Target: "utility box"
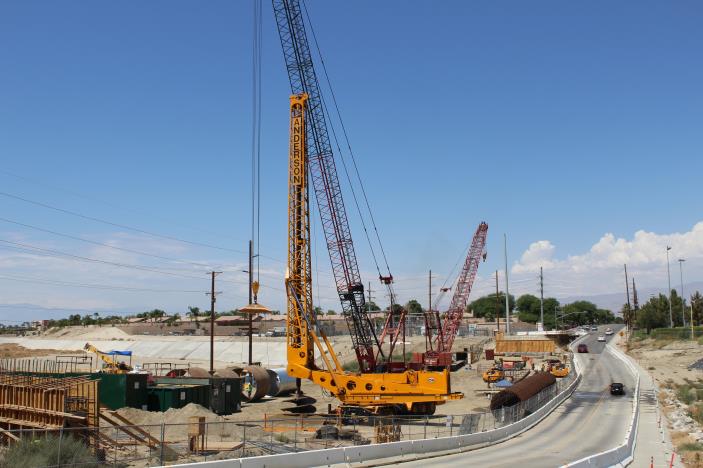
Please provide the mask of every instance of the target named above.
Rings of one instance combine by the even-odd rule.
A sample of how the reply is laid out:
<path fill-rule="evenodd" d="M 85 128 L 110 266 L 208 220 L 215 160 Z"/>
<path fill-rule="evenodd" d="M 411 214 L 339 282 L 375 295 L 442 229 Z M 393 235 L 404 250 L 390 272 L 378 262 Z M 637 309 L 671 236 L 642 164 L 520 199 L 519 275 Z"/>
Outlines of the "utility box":
<path fill-rule="evenodd" d="M 218 415 L 228 415 L 240 411 L 241 407 L 241 388 L 242 378 L 215 378 L 211 379 L 210 409 Z"/>
<path fill-rule="evenodd" d="M 181 408 L 191 403 L 199 404 L 205 407 L 209 407 L 209 396 L 210 390 L 209 385 L 185 384 L 178 385 L 164 384 L 156 384 L 148 388 L 148 409 L 151 411 L 166 411 L 171 408 Z"/>
<path fill-rule="evenodd" d="M 174 397 L 166 394 L 174 390 L 164 390 L 170 387 L 178 388 L 186 392 L 186 398 L 190 402 L 199 404 L 210 409 L 218 415 L 226 415 L 241 411 L 241 397 L 242 379 L 238 377 L 234 378 L 222 378 L 218 377 L 202 378 L 162 377 L 156 377 L 154 386 L 150 387 L 150 391 L 154 396 L 150 399 L 149 409 L 156 411 L 166 411 L 156 407 L 164 407 L 169 405 L 157 403 L 156 398 L 172 402 Z M 184 387 L 198 387 L 195 389 L 183 390 Z M 180 406 L 169 406 L 170 407 L 182 407 Z"/>
<path fill-rule="evenodd" d="M 101 373 L 96 375 L 100 379 L 99 392 L 99 399 L 101 404 L 113 410 L 115 410 L 125 407 L 130 407 L 140 409 L 147 409 L 148 401 L 147 374 L 117 374 Z"/>

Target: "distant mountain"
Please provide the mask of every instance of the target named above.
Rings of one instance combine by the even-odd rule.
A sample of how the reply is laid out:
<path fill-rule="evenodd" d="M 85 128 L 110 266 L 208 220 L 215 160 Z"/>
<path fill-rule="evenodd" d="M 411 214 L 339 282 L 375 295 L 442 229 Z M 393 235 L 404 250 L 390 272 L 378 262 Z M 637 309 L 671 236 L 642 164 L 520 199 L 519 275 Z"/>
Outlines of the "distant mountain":
<path fill-rule="evenodd" d="M 595 295 L 591 295 L 560 297 L 558 299 L 563 304 L 569 303 L 580 300 L 586 300 L 594 303 L 600 308 L 607 309 L 616 314 L 621 310 L 622 306 L 626 301 L 625 291 L 620 291 L 622 292 Z M 662 288 L 638 288 L 638 298 L 640 306 L 648 301 L 651 295 L 657 295 L 660 293 L 666 294 L 666 287 Z M 699 291 L 703 293 L 703 282 L 693 282 L 684 285 L 684 292 L 687 299 L 689 298 L 692 292 Z M 678 291 L 681 289 L 672 284 L 672 287 Z M 630 296 L 632 301 L 632 292 L 630 289 Z"/>

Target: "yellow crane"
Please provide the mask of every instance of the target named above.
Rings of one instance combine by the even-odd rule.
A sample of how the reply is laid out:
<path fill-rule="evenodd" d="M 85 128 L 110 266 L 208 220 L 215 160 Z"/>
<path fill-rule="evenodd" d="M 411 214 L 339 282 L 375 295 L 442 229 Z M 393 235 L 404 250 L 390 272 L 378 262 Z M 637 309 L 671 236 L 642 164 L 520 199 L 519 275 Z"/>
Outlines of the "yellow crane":
<path fill-rule="evenodd" d="M 103 362 L 102 372 L 121 374 L 128 373 L 133 370 L 132 366 L 122 362 L 118 362 L 115 358 L 113 354 L 100 351 L 93 345 L 87 342 L 84 347 L 84 351 L 95 353 L 98 358 Z"/>
<path fill-rule="evenodd" d="M 406 369 L 401 372 L 371 371 L 350 372 L 344 371 L 331 344 L 323 332 L 317 327 L 315 314 L 313 314 L 308 185 L 308 152 L 306 133 L 306 117 L 308 93 L 301 93 L 290 97 L 289 197 L 288 224 L 288 264 L 285 281 L 287 296 L 287 371 L 289 375 L 298 379 L 308 379 L 327 390 L 345 405 L 364 407 L 375 412 L 406 412 L 420 414 L 432 414 L 438 404 L 462 398 L 464 394 L 451 391 L 449 370 L 434 371 Z M 319 352 L 323 366 L 318 368 L 315 361 L 315 349 Z"/>

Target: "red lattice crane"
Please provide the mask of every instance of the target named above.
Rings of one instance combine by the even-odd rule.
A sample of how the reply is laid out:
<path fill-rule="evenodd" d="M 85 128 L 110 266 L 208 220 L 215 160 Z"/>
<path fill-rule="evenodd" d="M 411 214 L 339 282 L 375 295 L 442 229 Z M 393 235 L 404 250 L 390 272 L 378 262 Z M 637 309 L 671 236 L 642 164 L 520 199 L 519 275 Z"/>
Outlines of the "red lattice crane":
<path fill-rule="evenodd" d="M 446 366 L 451 364 L 451 349 L 459 328 L 477 272 L 481 259 L 485 260 L 486 255 L 485 248 L 488 226 L 485 222 L 481 222 L 475 233 L 461 272 L 458 278 L 450 306 L 441 322 L 437 324 L 438 332 L 431 342 L 435 346 L 425 354 L 425 364 L 429 366 Z M 427 312 L 432 314 L 432 310 Z M 439 317 L 435 318 L 439 322 Z"/>

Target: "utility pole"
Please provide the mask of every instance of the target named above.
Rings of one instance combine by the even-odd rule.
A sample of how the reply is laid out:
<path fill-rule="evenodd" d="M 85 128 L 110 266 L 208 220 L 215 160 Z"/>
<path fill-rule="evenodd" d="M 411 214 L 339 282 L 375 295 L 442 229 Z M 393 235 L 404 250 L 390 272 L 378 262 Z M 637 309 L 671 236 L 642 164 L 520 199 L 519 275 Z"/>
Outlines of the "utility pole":
<path fill-rule="evenodd" d="M 214 375 L 214 335 L 215 313 L 216 294 L 219 294 L 215 290 L 215 276 L 222 272 L 210 271 L 211 279 L 211 293 L 205 293 L 211 296 L 210 323 L 210 367 L 209 372 L 211 376 Z"/>
<path fill-rule="evenodd" d="M 497 328 L 499 332 L 500 330 L 500 307 L 499 290 L 499 286 L 498 271 L 497 269 L 495 273 L 496 293 L 496 316 Z"/>
<path fill-rule="evenodd" d="M 505 310 L 506 318 L 506 335 L 510 335 L 510 321 L 509 296 L 509 282 L 508 271 L 507 248 L 507 234 L 504 233 L 504 249 L 505 271 L 505 276 L 506 296 L 505 300 L 506 312 Z"/>
<path fill-rule="evenodd" d="M 674 326 L 673 322 L 673 318 L 671 298 L 671 286 L 669 258 L 669 252 L 671 249 L 670 245 L 666 247 L 667 266 L 668 288 L 668 294 L 667 294 L 669 305 L 670 327 L 673 328 Z"/>
<path fill-rule="evenodd" d="M 682 266 L 684 261 L 685 263 L 685 259 L 678 259 L 680 270 L 681 291 L 682 311 L 682 326 L 686 327 L 685 326 L 685 311 L 684 290 L 683 283 Z"/>
<path fill-rule="evenodd" d="M 432 273 L 430 268 L 429 272 L 428 281 L 428 313 L 431 313 L 432 309 Z"/>
<path fill-rule="evenodd" d="M 634 276 L 632 280 L 633 298 L 634 315 L 634 319 L 636 322 L 637 313 L 639 309 L 638 298 Z"/>
<path fill-rule="evenodd" d="M 628 315 L 626 319 L 626 327 L 629 329 L 627 330 L 631 329 L 630 323 L 632 319 L 631 320 L 632 312 L 630 302 L 629 285 L 627 271 L 627 267 L 625 263 L 624 265 L 624 269 L 626 289 L 627 307 Z M 633 290 L 634 288 L 634 277 L 633 279 Z"/>
<path fill-rule="evenodd" d="M 371 312 L 371 304 L 373 299 L 371 286 L 371 282 L 368 282 L 368 311 Z"/>
<path fill-rule="evenodd" d="M 540 270 L 540 323 L 541 321 L 543 328 L 544 326 L 544 309 L 543 304 L 544 300 L 543 293 L 543 269 L 541 265 Z"/>
<path fill-rule="evenodd" d="M 253 240 L 249 240 L 249 264 L 248 271 L 249 277 L 248 300 L 248 304 L 252 304 L 253 302 Z M 248 365 L 252 366 L 253 342 L 253 314 L 249 313 L 248 316 L 248 338 L 249 336 L 248 345 Z"/>

